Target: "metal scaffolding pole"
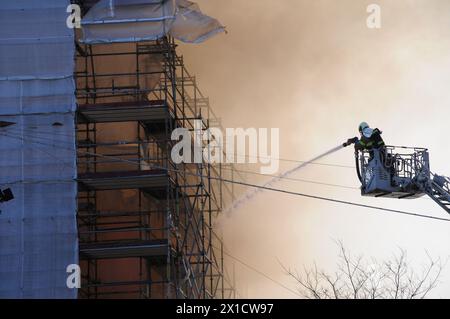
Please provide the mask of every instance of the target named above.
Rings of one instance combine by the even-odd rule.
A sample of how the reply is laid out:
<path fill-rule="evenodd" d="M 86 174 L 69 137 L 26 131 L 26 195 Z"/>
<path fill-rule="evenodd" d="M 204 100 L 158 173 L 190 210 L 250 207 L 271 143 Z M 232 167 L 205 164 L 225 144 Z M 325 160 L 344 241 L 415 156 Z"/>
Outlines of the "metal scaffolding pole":
<path fill-rule="evenodd" d="M 195 79 L 187 72 L 182 58 L 176 54 L 176 45 L 173 39 L 167 37 L 156 41 L 124 44 L 78 46 L 76 75 L 78 108 L 77 120 L 79 189 L 78 224 L 83 280 L 79 295 L 83 298 L 224 298 L 224 261 L 222 243 L 213 228 L 213 212 L 220 212 L 223 205 L 223 193 L 228 189 L 211 179 L 223 177 L 222 166 L 203 162 L 175 164 L 171 158 L 171 149 L 175 142 L 169 139 L 174 128 L 195 129 L 195 120 L 201 120 L 201 131 L 208 130 L 210 121 L 219 122 L 210 108 L 208 101 L 198 89 Z"/>

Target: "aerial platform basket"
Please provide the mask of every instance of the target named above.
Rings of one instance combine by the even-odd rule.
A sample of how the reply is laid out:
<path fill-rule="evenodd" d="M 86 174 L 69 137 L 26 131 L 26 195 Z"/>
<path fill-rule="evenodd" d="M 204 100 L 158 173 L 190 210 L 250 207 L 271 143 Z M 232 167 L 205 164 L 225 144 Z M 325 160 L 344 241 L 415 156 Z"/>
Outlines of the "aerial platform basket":
<path fill-rule="evenodd" d="M 367 151 L 367 150 L 356 153 L 356 163 L 357 171 L 361 184 L 361 194 L 364 196 L 383 197 L 400 198 L 415 198 L 420 197 L 426 194 L 423 189 L 420 181 L 426 180 L 430 180 L 430 171 L 428 150 L 423 148 L 402 147 L 394 146 L 385 146 L 387 147 Z"/>
<path fill-rule="evenodd" d="M 411 199 L 427 195 L 440 206 L 450 214 L 450 178 L 432 173 L 430 169 L 428 150 L 423 148 L 388 146 L 377 149 L 359 151 L 355 153 L 356 165 L 358 177 L 361 183 L 361 194 L 364 196 L 396 198 L 402 199 L 407 198 Z"/>

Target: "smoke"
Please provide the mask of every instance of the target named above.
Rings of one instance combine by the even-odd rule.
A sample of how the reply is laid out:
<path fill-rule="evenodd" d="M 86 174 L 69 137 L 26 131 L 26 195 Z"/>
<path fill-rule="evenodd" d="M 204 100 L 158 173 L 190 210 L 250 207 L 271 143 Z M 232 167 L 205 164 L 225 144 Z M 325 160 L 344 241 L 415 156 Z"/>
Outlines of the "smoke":
<path fill-rule="evenodd" d="M 448 175 L 450 151 L 445 121 L 449 116 L 450 48 L 450 1 L 446 0 L 376 0 L 197 0 L 204 13 L 219 19 L 227 28 L 228 34 L 218 36 L 199 46 L 181 45 L 187 67 L 194 73 L 203 92 L 209 96 L 213 109 L 221 118 L 224 127 L 280 127 L 280 157 L 303 160 L 323 151 L 324 144 L 332 140 L 342 140 L 357 133 L 357 126 L 362 120 L 382 130 L 387 144 L 429 147 L 434 171 Z M 314 262 L 325 267 L 335 265 L 335 247 L 330 238 L 344 239 L 351 251 L 383 258 L 398 246 L 407 249 L 409 256 L 421 258 L 424 248 L 435 256 L 448 253 L 449 231 L 444 226 L 398 217 L 368 215 L 363 209 L 336 206 L 272 192 L 268 192 L 245 203 L 242 213 L 220 220 L 221 228 L 228 251 L 279 281 L 295 289 L 280 269 L 277 258 L 285 264 L 299 269 Z M 362 199 L 358 191 L 288 181 L 284 180 L 282 186 L 286 189 L 394 208 L 442 215 L 441 209 L 426 201 L 394 201 L 386 199 Z M 239 264 L 235 264 L 237 287 L 244 296 L 248 285 L 248 297 L 296 297 Z M 301 178 L 355 187 L 359 183 L 354 170 L 310 165 L 298 172 Z M 367 6 L 373 3 L 381 5 L 382 29 L 371 30 L 366 27 Z M 343 150 L 332 155 L 326 160 L 338 164 L 353 165 L 353 154 Z M 262 184 L 268 180 L 249 177 L 249 181 Z M 228 259 L 227 266 L 230 274 L 234 264 Z M 449 296 L 450 284 L 441 293 Z M 282 166 L 281 171 L 289 169 Z"/>
<path fill-rule="evenodd" d="M 262 186 L 265 187 L 271 187 L 278 182 L 287 177 L 297 172 L 303 168 L 316 161 L 329 155 L 334 153 L 343 148 L 342 144 L 335 147 L 299 165 L 298 165 L 291 169 L 271 179 Z M 258 194 L 264 190 L 264 188 L 252 188 L 246 192 L 246 194 L 242 196 L 238 199 L 233 202 L 229 207 L 224 210 L 224 213 L 229 216 L 231 212 L 235 211 L 239 209 L 254 198 Z"/>

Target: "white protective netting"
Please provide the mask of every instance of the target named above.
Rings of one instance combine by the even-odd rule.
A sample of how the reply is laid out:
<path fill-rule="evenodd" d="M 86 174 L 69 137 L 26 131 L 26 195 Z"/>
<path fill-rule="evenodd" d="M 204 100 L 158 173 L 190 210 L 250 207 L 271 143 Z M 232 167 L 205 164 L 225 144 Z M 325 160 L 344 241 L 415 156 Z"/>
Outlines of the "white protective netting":
<path fill-rule="evenodd" d="M 224 27 L 215 19 L 203 14 L 197 4 L 186 0 L 101 0 L 92 7 L 82 19 L 83 33 L 82 42 L 91 44 L 100 43 L 129 42 L 155 40 L 167 35 L 170 35 L 184 42 L 191 43 L 199 43 L 204 41 L 216 34 L 225 31 Z"/>
<path fill-rule="evenodd" d="M 0 298 L 76 298 L 77 290 L 68 288 L 66 284 L 68 264 L 78 264 L 78 249 L 76 219 L 77 194 L 76 173 L 76 161 L 74 117 L 75 105 L 73 73 L 74 67 L 74 32 L 66 26 L 68 0 L 16 0 L 2 2 L 0 6 L 0 121 L 11 122 L 15 125 L 0 128 L 0 188 L 11 188 L 15 197 L 12 201 L 0 203 Z"/>

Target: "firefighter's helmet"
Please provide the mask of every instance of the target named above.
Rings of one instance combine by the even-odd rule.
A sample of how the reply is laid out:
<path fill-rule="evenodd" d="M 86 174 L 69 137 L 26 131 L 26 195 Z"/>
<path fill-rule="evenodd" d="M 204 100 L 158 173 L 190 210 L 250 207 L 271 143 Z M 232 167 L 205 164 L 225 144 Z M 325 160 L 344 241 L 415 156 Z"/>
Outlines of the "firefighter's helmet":
<path fill-rule="evenodd" d="M 364 129 L 369 128 L 369 125 L 365 122 L 361 122 L 358 129 L 361 134 L 364 130 Z"/>

